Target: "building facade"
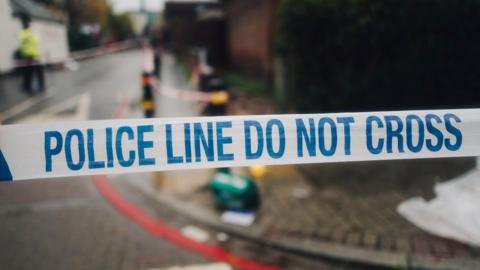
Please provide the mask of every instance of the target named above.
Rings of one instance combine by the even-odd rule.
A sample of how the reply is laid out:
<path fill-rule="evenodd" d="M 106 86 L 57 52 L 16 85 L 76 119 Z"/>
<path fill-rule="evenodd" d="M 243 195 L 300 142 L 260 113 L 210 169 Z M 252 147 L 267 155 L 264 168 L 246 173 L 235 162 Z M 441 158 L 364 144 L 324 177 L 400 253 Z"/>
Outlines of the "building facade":
<path fill-rule="evenodd" d="M 273 44 L 275 32 L 276 16 L 280 0 L 225 0 L 228 30 L 228 50 L 230 62 L 233 67 L 246 73 L 254 75 L 270 80 L 273 75 L 273 66 L 274 48 Z"/>

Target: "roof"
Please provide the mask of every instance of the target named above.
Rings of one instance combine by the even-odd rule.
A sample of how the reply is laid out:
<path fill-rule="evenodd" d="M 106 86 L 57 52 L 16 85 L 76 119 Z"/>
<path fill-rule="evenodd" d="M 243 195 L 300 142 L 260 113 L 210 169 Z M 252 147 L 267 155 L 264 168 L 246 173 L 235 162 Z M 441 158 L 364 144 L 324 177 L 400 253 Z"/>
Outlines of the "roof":
<path fill-rule="evenodd" d="M 14 16 L 17 16 L 21 14 L 28 14 L 33 19 L 50 21 L 62 23 L 66 21 L 65 15 L 60 12 L 51 10 L 42 5 L 36 3 L 30 0 L 10 0 Z"/>

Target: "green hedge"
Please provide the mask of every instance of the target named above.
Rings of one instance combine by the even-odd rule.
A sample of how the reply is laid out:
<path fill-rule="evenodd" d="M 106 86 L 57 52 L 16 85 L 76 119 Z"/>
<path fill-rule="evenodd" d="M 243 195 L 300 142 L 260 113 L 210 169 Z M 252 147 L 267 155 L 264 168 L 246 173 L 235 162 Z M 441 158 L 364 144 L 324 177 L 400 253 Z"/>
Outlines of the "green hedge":
<path fill-rule="evenodd" d="M 277 45 L 279 52 L 285 55 L 290 81 L 289 96 L 298 111 L 330 111 L 453 107 L 480 106 L 480 0 L 282 0 L 279 11 Z"/>

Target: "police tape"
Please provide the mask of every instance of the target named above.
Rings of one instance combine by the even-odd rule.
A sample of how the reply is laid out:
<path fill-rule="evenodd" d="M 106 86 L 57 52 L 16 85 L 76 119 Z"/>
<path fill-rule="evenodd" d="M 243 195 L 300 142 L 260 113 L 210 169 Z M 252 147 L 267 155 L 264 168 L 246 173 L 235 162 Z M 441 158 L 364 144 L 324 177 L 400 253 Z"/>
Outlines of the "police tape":
<path fill-rule="evenodd" d="M 226 90 L 219 90 L 207 92 L 202 92 L 172 87 L 162 83 L 159 79 L 152 76 L 147 83 L 152 85 L 151 86 L 155 88 L 157 93 L 166 97 L 183 101 L 194 102 L 210 103 L 213 105 L 224 105 L 228 103 L 230 99 L 230 93 Z M 154 69 L 154 58 L 155 53 L 154 49 L 148 46 L 145 46 L 143 51 L 144 57 L 143 69 L 148 74 L 152 74 Z M 205 65 L 196 65 L 192 73 L 192 80 L 196 81 L 200 80 L 200 74 L 202 73 L 201 69 L 210 69 L 212 68 Z M 145 81 L 141 84 L 146 85 Z"/>
<path fill-rule="evenodd" d="M 0 179 L 11 180 L 106 174 L 244 166 L 339 162 L 402 159 L 480 156 L 480 109 L 460 109 L 454 110 L 412 111 L 318 114 L 210 117 L 104 120 L 66 123 L 0 126 Z"/>
<path fill-rule="evenodd" d="M 131 49 L 139 46 L 142 41 L 141 39 L 132 39 L 129 40 L 113 43 L 108 44 L 98 47 L 82 50 L 71 52 L 69 56 L 65 57 L 61 57 L 46 59 L 40 61 L 25 59 L 21 59 L 15 60 L 14 68 L 22 68 L 30 66 L 59 65 L 63 64 L 67 64 L 73 61 L 78 61 L 90 58 L 102 56 L 108 54 L 119 52 L 125 50 Z"/>
<path fill-rule="evenodd" d="M 211 103 L 215 105 L 223 105 L 229 102 L 230 96 L 227 90 L 223 90 L 216 91 L 210 92 L 202 92 L 171 87 L 163 84 L 159 84 L 156 86 L 159 94 L 163 96 L 184 101 L 199 102 Z"/>

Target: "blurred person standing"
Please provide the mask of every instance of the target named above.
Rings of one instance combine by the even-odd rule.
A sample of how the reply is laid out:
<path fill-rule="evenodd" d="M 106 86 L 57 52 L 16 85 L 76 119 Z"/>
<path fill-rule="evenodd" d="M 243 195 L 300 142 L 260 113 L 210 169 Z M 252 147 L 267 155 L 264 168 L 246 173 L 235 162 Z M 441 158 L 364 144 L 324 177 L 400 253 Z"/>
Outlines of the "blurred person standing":
<path fill-rule="evenodd" d="M 21 69 L 23 75 L 23 79 L 22 90 L 29 94 L 33 94 L 32 83 L 32 77 L 35 75 L 38 79 L 38 92 L 44 92 L 45 90 L 44 73 L 43 66 L 40 61 L 41 57 L 40 42 L 38 35 L 33 32 L 30 26 L 31 22 L 30 16 L 23 14 L 21 17 L 22 29 L 18 34 L 20 45 L 20 53 L 21 63 L 24 65 Z"/>
<path fill-rule="evenodd" d="M 154 54 L 154 69 L 153 73 L 157 78 L 161 78 L 161 66 L 162 46 L 162 42 L 161 33 L 159 29 L 151 29 L 149 35 L 150 35 L 149 39 L 150 45 L 153 50 Z"/>
<path fill-rule="evenodd" d="M 154 74 L 157 78 L 161 78 L 161 74 L 162 56 L 169 43 L 170 39 L 169 32 L 163 27 L 158 27 L 150 30 L 146 30 L 148 31 L 150 36 L 149 41 L 150 39 L 150 44 L 154 51 Z"/>

